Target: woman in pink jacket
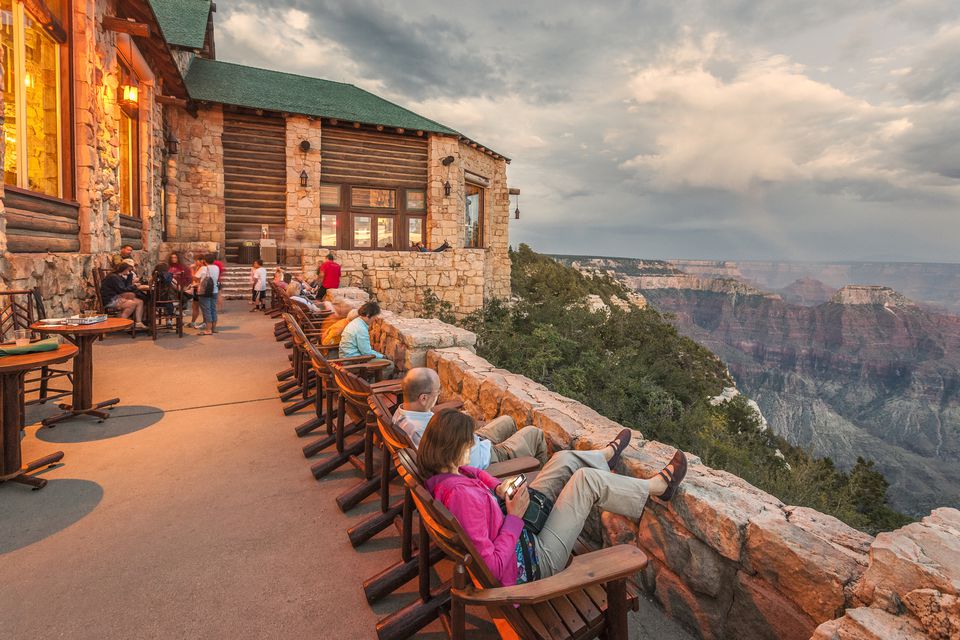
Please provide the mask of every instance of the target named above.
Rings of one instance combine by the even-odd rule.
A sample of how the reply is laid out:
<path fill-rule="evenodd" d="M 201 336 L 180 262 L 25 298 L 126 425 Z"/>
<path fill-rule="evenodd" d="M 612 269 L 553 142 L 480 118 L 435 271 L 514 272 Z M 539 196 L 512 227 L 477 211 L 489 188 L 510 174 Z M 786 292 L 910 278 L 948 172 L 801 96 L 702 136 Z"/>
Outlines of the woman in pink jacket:
<path fill-rule="evenodd" d="M 418 466 L 426 478 L 426 487 L 457 519 L 494 576 L 504 587 L 553 575 L 566 567 L 574 545 L 593 507 L 638 519 L 650 494 L 668 502 L 686 473 L 686 457 L 679 450 L 662 471 L 649 481 L 611 473 L 630 440 L 630 430 L 625 429 L 605 449 L 590 451 L 565 450 L 556 453 L 544 466 L 530 485 L 555 503 L 541 531 L 535 534 L 524 526 L 522 517 L 529 505 L 529 493 L 526 483 L 510 497 L 506 490 L 509 479 L 503 482 L 483 471 L 467 465 L 476 424 L 469 415 L 451 409 L 434 414 L 423 435 L 417 451 Z M 506 515 L 501 508 L 498 496 L 506 502 Z"/>

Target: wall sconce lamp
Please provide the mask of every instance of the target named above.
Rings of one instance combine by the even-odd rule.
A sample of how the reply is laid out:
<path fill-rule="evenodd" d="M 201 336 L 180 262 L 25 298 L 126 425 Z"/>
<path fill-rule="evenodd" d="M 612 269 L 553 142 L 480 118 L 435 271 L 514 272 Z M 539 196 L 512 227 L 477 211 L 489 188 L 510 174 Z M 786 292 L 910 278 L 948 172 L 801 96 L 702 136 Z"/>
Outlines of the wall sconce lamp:
<path fill-rule="evenodd" d="M 179 141 L 171 131 L 166 140 L 166 145 L 167 151 L 169 155 L 177 155 L 179 150 Z"/>
<path fill-rule="evenodd" d="M 453 163 L 455 159 L 454 156 L 450 155 L 445 157 L 441 160 L 441 164 L 444 166 L 448 166 Z"/>
<path fill-rule="evenodd" d="M 308 185 L 308 179 L 309 177 L 305 169 L 300 172 L 299 176 L 300 182 L 300 187 L 305 189 Z"/>
<path fill-rule="evenodd" d="M 138 104 L 138 87 L 130 84 L 126 84 L 119 87 L 119 101 L 124 105 L 132 107 L 136 107 Z"/>
<path fill-rule="evenodd" d="M 444 192 L 445 196 L 449 197 L 451 194 L 451 189 L 452 191 L 451 185 L 449 181 L 444 182 Z"/>

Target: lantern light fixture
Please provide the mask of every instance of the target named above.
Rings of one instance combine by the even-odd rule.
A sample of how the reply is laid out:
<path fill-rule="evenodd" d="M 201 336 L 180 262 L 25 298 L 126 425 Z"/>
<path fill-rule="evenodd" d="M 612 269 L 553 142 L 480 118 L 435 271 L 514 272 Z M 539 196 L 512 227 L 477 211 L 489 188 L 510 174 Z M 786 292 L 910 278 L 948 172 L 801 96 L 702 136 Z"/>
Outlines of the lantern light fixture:
<path fill-rule="evenodd" d="M 445 196 L 449 197 L 451 194 L 452 189 L 451 184 L 448 180 L 444 184 L 444 192 Z"/>
<path fill-rule="evenodd" d="M 131 84 L 125 84 L 120 86 L 120 102 L 125 105 L 129 106 L 136 107 L 138 103 L 138 87 Z"/>
<path fill-rule="evenodd" d="M 308 179 L 309 177 L 304 168 L 299 174 L 300 184 L 301 188 L 306 188 L 308 185 Z"/>
<path fill-rule="evenodd" d="M 167 151 L 169 155 L 177 155 L 179 150 L 179 141 L 171 131 L 166 140 L 166 145 Z"/>

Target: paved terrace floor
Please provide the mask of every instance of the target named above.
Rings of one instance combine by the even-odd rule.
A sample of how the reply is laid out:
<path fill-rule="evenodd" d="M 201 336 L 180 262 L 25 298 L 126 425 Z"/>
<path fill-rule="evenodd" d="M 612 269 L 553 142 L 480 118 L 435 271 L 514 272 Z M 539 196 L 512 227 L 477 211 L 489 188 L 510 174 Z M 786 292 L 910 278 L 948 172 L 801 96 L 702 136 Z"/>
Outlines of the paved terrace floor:
<path fill-rule="evenodd" d="M 375 621 L 411 599 L 415 584 L 371 609 L 363 599 L 360 582 L 398 559 L 398 538 L 391 529 L 356 551 L 347 542 L 346 529 L 375 507 L 372 499 L 346 516 L 337 509 L 333 497 L 356 482 L 356 472 L 345 470 L 317 483 L 310 473 L 294 428 L 306 415 L 283 417 L 273 374 L 285 366 L 284 350 L 272 337 L 272 320 L 248 311 L 244 303 L 229 303 L 221 321 L 222 334 L 212 337 L 166 335 L 156 342 L 144 337 L 112 336 L 95 346 L 95 401 L 117 396 L 123 401 L 104 424 L 83 418 L 40 429 L 37 422 L 54 408 L 32 407 L 23 448 L 25 461 L 59 449 L 66 453 L 63 464 L 43 473 L 50 483 L 37 493 L 21 485 L 0 483 L 0 638 L 107 638 L 374 638 Z M 684 639 L 689 637 L 648 602 L 630 622 L 633 638 Z M 492 637 L 490 624 L 474 616 L 471 637 Z M 445 638 L 437 623 L 419 637 Z"/>

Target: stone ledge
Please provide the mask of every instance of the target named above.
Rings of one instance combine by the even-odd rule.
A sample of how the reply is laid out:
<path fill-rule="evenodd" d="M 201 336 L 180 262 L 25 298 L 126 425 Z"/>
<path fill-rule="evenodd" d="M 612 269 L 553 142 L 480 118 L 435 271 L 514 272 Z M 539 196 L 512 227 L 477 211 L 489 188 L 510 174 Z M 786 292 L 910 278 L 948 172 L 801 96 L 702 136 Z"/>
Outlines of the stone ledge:
<path fill-rule="evenodd" d="M 903 630 L 905 637 L 958 638 L 936 631 L 951 628 L 960 579 L 960 511 L 940 508 L 923 521 L 873 539 L 834 518 L 807 508 L 788 505 L 730 473 L 706 467 L 695 455 L 689 454 L 690 464 L 687 479 L 669 506 L 651 499 L 639 524 L 607 513 L 595 543 L 602 539 L 635 542 L 652 558 L 641 582 L 673 616 L 695 628 L 702 638 L 810 638 L 871 638 L 877 629 Z M 426 349 L 422 363 L 440 373 L 442 397 L 463 399 L 465 410 L 483 422 L 499 415 L 512 415 L 519 424 L 534 424 L 564 447 L 587 449 L 605 446 L 621 426 L 582 404 L 562 396 L 525 377 L 498 368 L 474 353 L 473 344 L 446 346 L 462 330 L 430 320 L 429 330 L 418 334 L 417 349 Z M 676 449 L 658 442 L 645 441 L 638 432 L 618 471 L 647 479 L 665 465 Z M 407 349 L 400 326 L 411 321 L 388 315 L 379 336 Z M 893 592 L 916 613 L 907 619 L 880 610 Z M 826 630 L 842 630 L 841 635 L 823 635 Z M 874 602 L 870 610 L 852 608 Z M 864 635 L 842 635 L 852 629 Z"/>

